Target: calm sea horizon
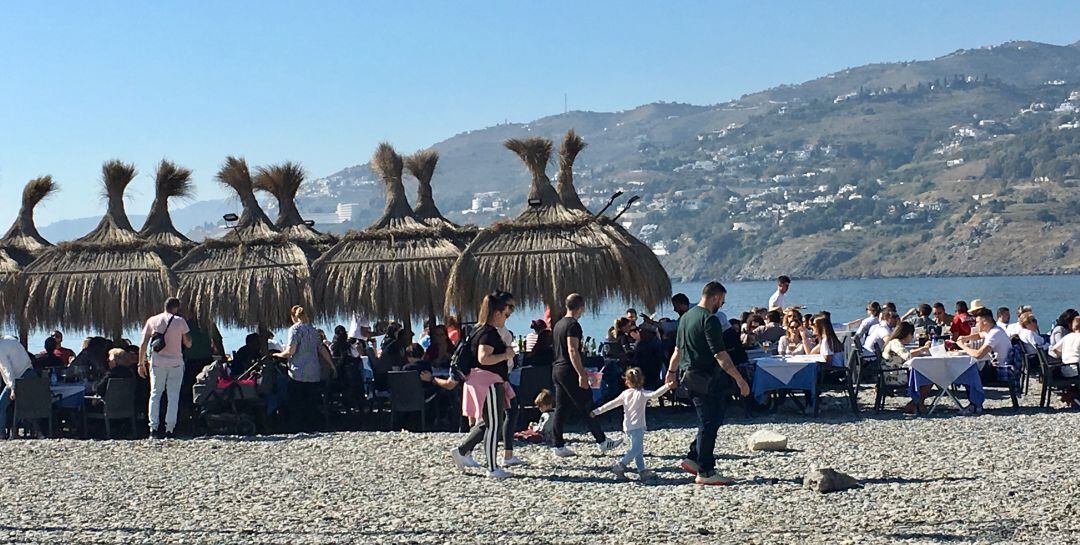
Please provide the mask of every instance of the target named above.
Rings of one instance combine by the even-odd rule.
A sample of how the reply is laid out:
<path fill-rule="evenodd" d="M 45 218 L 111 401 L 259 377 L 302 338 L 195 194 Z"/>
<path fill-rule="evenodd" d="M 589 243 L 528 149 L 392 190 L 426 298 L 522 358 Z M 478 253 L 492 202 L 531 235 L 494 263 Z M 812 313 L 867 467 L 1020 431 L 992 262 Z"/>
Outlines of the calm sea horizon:
<path fill-rule="evenodd" d="M 806 305 L 806 312 L 831 311 L 835 322 L 844 322 L 865 316 L 864 305 L 869 301 L 894 302 L 901 313 L 920 303 L 942 302 L 951 314 L 955 301 L 979 298 L 988 308 L 1009 307 L 1016 318 L 1015 309 L 1019 304 L 1031 305 L 1043 332 L 1050 330 L 1059 313 L 1068 308 L 1080 308 L 1080 275 L 1054 276 L 1005 276 L 823 280 L 794 280 L 787 296 L 788 304 Z M 722 281 L 728 291 L 724 311 L 732 318 L 754 306 L 767 306 L 768 299 L 775 289 L 775 281 Z M 615 319 L 623 315 L 627 307 L 624 303 L 609 302 L 591 308 L 581 321 L 586 335 L 601 339 Z M 544 309 L 519 308 L 508 323 L 511 330 L 517 335 L 528 334 L 531 320 L 543 317 Z M 241 347 L 248 330 L 228 328 L 222 331 L 226 349 L 231 352 Z M 695 303 L 705 282 L 682 282 L 673 284 L 673 293 L 685 293 Z M 67 330 L 65 345 L 77 350 L 87 332 Z M 46 332 L 36 332 L 30 336 L 30 348 L 34 353 L 42 348 Z M 318 320 L 316 326 L 332 334 L 333 327 L 339 323 L 348 326 L 347 321 Z M 668 302 L 656 310 L 659 316 L 675 316 Z M 138 342 L 138 331 L 132 330 L 126 333 L 133 342 Z"/>

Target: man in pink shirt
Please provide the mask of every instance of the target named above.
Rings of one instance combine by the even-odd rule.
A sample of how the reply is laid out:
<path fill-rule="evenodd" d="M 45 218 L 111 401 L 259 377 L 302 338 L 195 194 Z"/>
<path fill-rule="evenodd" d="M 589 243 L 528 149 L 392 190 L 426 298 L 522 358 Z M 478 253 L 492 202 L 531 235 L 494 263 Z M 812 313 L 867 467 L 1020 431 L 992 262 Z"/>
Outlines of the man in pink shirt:
<path fill-rule="evenodd" d="M 178 298 L 170 297 L 165 302 L 165 312 L 151 317 L 147 320 L 142 333 L 142 340 L 139 351 L 139 375 L 144 378 L 150 377 L 151 393 L 148 406 L 150 432 L 152 436 L 172 438 L 176 424 L 180 393 L 184 372 L 183 348 L 192 346 L 188 326 L 184 318 L 178 315 L 181 304 Z M 167 393 L 168 405 L 166 410 L 165 429 L 161 430 L 159 417 L 162 393 Z M 148 353 L 151 341 L 155 334 L 164 336 L 164 347 Z"/>

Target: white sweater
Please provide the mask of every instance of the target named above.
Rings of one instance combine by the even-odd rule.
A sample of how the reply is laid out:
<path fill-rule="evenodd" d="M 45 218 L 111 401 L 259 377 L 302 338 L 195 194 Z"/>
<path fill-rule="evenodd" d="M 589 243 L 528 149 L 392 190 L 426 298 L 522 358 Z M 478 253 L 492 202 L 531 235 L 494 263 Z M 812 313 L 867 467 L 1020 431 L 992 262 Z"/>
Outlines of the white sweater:
<path fill-rule="evenodd" d="M 658 398 L 669 391 L 669 386 L 666 384 L 654 391 L 647 391 L 639 388 L 624 390 L 619 396 L 593 411 L 594 415 L 602 414 L 619 406 L 624 406 L 623 430 L 627 431 L 646 428 L 646 407 L 648 400 Z"/>

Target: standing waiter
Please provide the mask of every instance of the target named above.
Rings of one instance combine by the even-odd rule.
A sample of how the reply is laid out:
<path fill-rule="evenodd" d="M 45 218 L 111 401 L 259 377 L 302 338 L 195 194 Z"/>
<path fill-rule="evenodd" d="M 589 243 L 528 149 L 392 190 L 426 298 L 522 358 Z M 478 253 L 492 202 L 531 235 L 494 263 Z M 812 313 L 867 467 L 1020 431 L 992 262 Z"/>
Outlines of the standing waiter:
<path fill-rule="evenodd" d="M 696 476 L 695 483 L 702 485 L 730 485 L 734 480 L 716 475 L 714 449 L 718 428 L 722 424 L 727 401 L 733 381 L 743 398 L 749 394 L 749 387 L 726 352 L 721 325 L 716 313 L 724 303 L 726 289 L 718 282 L 710 282 L 704 287 L 699 304 L 687 311 L 680 319 L 676 337 L 676 348 L 670 361 L 666 381 L 673 389 L 678 387 L 680 379 L 690 394 L 696 410 L 699 423 L 695 441 L 691 444 L 687 458 L 683 460 L 681 467 Z"/>

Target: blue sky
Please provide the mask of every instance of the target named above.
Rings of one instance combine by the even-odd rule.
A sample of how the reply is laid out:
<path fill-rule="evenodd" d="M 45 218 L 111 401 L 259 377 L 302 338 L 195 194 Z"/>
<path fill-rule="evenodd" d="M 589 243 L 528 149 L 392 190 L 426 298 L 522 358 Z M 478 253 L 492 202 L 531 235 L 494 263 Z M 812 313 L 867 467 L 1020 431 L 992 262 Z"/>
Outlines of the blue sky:
<path fill-rule="evenodd" d="M 142 212 L 149 208 L 153 165 L 164 156 L 194 169 L 199 199 L 225 196 L 211 178 L 226 154 L 245 155 L 252 164 L 298 159 L 317 177 L 364 161 L 383 138 L 410 152 L 462 131 L 562 112 L 565 92 L 571 109 L 611 111 L 660 100 L 708 104 L 783 83 L 796 83 L 847 67 L 874 62 L 931 58 L 955 50 L 1021 39 L 1066 44 L 1080 39 L 1080 2 L 612 2 L 196 2 L 6 2 L 0 5 L 0 190 L 13 198 L 0 199 L 0 224 L 6 226 L 18 208 L 16 196 L 27 179 L 49 172 L 63 188 L 39 213 L 39 222 L 100 214 L 98 181 L 101 162 L 114 156 L 138 164 L 141 174 L 129 193 L 129 212 Z"/>

